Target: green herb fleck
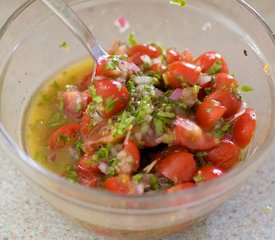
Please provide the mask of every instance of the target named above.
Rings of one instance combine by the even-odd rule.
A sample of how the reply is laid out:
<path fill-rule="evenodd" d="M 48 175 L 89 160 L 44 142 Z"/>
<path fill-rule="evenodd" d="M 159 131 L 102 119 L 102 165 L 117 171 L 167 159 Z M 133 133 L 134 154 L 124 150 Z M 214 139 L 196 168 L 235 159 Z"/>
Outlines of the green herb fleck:
<path fill-rule="evenodd" d="M 134 46 L 138 44 L 138 42 L 136 40 L 133 32 L 131 32 L 128 38 L 128 40 L 131 46 Z"/>
<path fill-rule="evenodd" d="M 217 61 L 208 69 L 206 73 L 210 75 L 213 75 L 217 73 L 222 69 L 222 65 L 221 61 L 217 60 L 219 61 Z"/>
<path fill-rule="evenodd" d="M 61 48 L 68 49 L 68 43 L 65 41 L 63 42 L 58 46 Z"/>
<path fill-rule="evenodd" d="M 113 111 L 115 107 L 115 105 L 116 101 L 118 100 L 112 97 L 108 97 L 105 101 L 104 106 L 105 104 L 105 110 L 107 113 Z"/>
<path fill-rule="evenodd" d="M 133 180 L 138 183 L 141 183 L 143 178 L 143 174 L 139 173 L 133 176 Z"/>
<path fill-rule="evenodd" d="M 126 111 L 125 111 L 119 115 L 118 118 L 118 123 L 117 121 L 114 125 L 113 134 L 113 136 L 120 136 L 122 135 L 130 129 L 128 128 L 132 128 L 131 127 L 135 118 L 134 117 L 132 114 Z"/>
<path fill-rule="evenodd" d="M 178 5 L 182 7 L 185 7 L 186 5 L 186 1 L 184 0 L 170 0 L 170 3 L 173 4 Z"/>
<path fill-rule="evenodd" d="M 205 165 L 206 164 L 204 159 L 205 155 L 206 157 L 208 153 L 205 151 L 198 151 L 200 152 L 195 152 L 194 156 L 198 167 L 201 167 Z"/>
<path fill-rule="evenodd" d="M 64 108 L 64 100 L 62 96 L 59 96 L 59 111 L 62 112 Z"/>
<path fill-rule="evenodd" d="M 198 173 L 194 178 L 193 176 L 193 180 L 197 183 L 198 183 L 205 180 L 205 179 L 202 175 Z"/>
<path fill-rule="evenodd" d="M 255 90 L 251 87 L 246 85 L 245 85 L 241 87 L 241 90 L 244 92 L 250 92 Z"/>
<path fill-rule="evenodd" d="M 84 149 L 83 142 L 79 140 L 77 140 L 75 144 L 75 147 L 83 151 L 84 151 Z"/>
<path fill-rule="evenodd" d="M 152 190 L 156 190 L 160 189 L 160 185 L 159 180 L 155 175 L 150 176 L 150 180 L 149 178 L 151 188 Z"/>

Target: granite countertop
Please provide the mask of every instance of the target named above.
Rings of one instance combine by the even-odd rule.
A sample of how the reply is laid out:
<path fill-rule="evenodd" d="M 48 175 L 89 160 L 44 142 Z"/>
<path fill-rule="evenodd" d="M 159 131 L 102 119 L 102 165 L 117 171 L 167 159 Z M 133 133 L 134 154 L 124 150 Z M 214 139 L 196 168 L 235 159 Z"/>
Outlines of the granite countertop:
<path fill-rule="evenodd" d="M 240 192 L 236 194 L 222 206 L 211 213 L 207 219 L 190 227 L 182 233 L 174 236 L 161 238 L 164 240 L 220 240 L 224 239 L 233 240 L 271 240 L 275 238 L 275 147 L 266 155 L 268 158 L 257 171 L 248 180 L 246 184 L 242 187 Z M 26 239 L 53 240 L 58 239 L 75 240 L 104 240 L 105 238 L 97 236 L 74 224 L 54 210 L 47 202 L 35 193 L 22 175 L 12 164 L 13 163 L 0 154 L 0 240 L 13 240 Z M 274 0 L 246 0 L 263 15 L 270 24 L 271 28 L 275 30 L 275 4 Z M 20 4 L 24 2 L 23 0 L 0 0 L 0 27 L 9 14 Z"/>

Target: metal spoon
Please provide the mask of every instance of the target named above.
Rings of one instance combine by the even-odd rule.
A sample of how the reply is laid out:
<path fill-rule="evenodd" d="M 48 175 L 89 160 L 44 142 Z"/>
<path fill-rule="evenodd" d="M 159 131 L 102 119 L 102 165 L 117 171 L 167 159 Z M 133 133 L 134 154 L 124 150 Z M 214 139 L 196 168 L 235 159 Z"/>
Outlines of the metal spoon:
<path fill-rule="evenodd" d="M 85 24 L 72 9 L 68 4 L 63 1 L 65 0 L 41 0 L 44 4 L 58 16 L 63 22 L 74 34 L 86 48 L 94 60 L 97 62 L 99 58 L 108 55 L 96 40 L 91 32 Z"/>

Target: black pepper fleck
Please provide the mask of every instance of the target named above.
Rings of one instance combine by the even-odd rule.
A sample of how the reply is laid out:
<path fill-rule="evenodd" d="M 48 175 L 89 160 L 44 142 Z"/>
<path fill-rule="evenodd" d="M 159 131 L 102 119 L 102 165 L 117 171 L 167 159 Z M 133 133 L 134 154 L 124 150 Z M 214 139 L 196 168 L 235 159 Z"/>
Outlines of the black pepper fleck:
<path fill-rule="evenodd" d="M 248 56 L 247 50 L 244 50 L 243 52 L 245 56 Z"/>

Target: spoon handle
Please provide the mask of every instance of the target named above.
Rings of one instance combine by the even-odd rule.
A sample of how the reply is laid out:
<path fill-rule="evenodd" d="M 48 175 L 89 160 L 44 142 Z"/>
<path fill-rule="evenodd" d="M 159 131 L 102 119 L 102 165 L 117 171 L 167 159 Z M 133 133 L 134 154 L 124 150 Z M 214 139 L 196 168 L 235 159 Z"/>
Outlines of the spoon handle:
<path fill-rule="evenodd" d="M 83 44 L 92 56 L 96 62 L 101 56 L 108 55 L 104 50 L 98 43 L 91 32 L 88 28 L 76 14 L 64 0 L 41 0 L 44 4 L 56 14 L 66 25 Z"/>

